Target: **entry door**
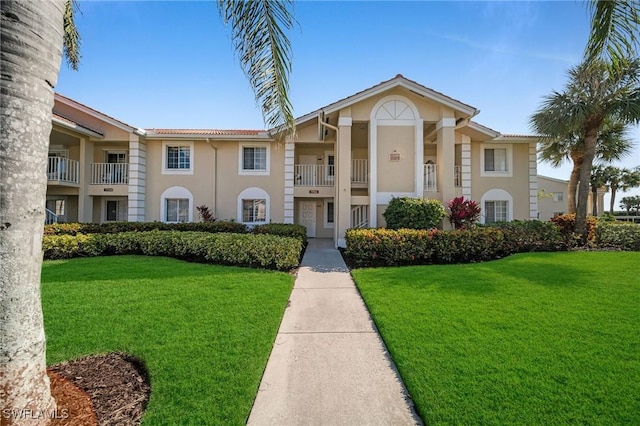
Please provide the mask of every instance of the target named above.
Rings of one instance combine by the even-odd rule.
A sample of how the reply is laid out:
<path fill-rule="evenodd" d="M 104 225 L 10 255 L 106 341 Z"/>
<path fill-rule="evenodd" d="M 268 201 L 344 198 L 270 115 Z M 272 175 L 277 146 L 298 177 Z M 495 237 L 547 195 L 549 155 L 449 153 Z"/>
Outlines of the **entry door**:
<path fill-rule="evenodd" d="M 300 202 L 299 206 L 300 210 L 299 217 L 300 215 L 300 224 L 306 227 L 307 231 L 307 237 L 311 238 L 316 236 L 316 202 Z"/>

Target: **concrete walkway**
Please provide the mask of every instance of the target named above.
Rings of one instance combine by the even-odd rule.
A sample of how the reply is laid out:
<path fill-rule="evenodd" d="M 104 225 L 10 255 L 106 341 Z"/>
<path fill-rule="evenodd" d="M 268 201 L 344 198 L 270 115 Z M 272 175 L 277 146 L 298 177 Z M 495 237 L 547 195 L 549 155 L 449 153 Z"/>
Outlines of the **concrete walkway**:
<path fill-rule="evenodd" d="M 405 425 L 422 424 L 414 412 L 410 400 L 342 258 L 330 240 L 311 239 L 307 248 L 282 322 L 247 424 L 254 425 Z"/>

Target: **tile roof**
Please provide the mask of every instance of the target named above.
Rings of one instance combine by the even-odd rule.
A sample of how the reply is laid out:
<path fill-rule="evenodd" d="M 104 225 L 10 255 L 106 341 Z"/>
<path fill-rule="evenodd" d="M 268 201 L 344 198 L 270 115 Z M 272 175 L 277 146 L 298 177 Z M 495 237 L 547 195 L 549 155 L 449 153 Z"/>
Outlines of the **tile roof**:
<path fill-rule="evenodd" d="M 69 127 L 74 128 L 78 128 L 82 129 L 104 136 L 104 132 L 94 129 L 79 123 L 76 121 L 63 116 L 54 112 L 53 112 L 51 117 L 59 121 L 63 124 L 65 124 Z"/>
<path fill-rule="evenodd" d="M 514 134 L 513 134 L 503 134 L 501 135 L 505 138 L 533 138 L 537 139 L 541 138 L 541 136 L 535 135 Z"/>
<path fill-rule="evenodd" d="M 145 130 L 151 135 L 199 135 L 222 136 L 259 136 L 267 133 L 263 130 L 234 130 L 212 129 L 158 129 L 154 128 Z"/>

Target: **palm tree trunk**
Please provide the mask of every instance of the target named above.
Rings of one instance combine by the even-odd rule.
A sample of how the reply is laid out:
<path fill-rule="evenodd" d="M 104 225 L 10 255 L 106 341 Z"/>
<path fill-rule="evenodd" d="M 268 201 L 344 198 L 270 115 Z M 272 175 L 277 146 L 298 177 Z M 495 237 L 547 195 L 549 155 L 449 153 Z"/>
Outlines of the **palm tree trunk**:
<path fill-rule="evenodd" d="M 611 185 L 610 188 L 611 192 L 610 203 L 610 213 L 613 214 L 614 214 L 615 201 L 617 189 L 617 186 Z"/>
<path fill-rule="evenodd" d="M 49 381 L 46 374 L 45 339 L 40 293 L 41 251 L 47 182 L 45 174 L 54 94 L 53 87 L 57 81 L 62 56 L 64 0 L 30 2 L 3 0 L 1 4 L 1 46 L 2 56 L 0 150 L 0 265 L 0 397 L 3 424 L 44 424 L 43 418 L 51 416 L 56 405 L 51 395 Z M 21 415 L 21 419 L 12 418 Z"/>
<path fill-rule="evenodd" d="M 598 216 L 598 211 L 597 194 L 598 188 L 592 187 L 591 193 L 592 197 L 591 201 L 592 207 L 592 215 L 594 216 Z"/>
<path fill-rule="evenodd" d="M 587 222 L 587 217 L 588 199 L 590 188 L 590 182 L 593 160 L 594 160 L 600 123 L 597 119 L 587 120 L 584 142 L 583 161 L 580 170 L 580 180 L 577 193 L 576 224 L 575 231 L 580 237 L 582 244 L 586 244 L 588 235 Z"/>
<path fill-rule="evenodd" d="M 580 174 L 581 166 L 583 162 L 583 155 L 572 157 L 573 165 L 568 185 L 568 189 L 567 214 L 576 214 L 576 204 L 578 183 L 580 178 Z"/>

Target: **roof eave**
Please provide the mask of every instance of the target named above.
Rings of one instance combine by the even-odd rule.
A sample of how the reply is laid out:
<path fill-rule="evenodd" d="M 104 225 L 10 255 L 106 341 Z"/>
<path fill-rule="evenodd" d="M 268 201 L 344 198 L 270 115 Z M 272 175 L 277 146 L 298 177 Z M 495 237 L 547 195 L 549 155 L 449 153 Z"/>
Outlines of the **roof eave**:
<path fill-rule="evenodd" d="M 72 131 L 88 136 L 96 138 L 104 139 L 104 135 L 100 133 L 74 123 L 73 124 L 68 121 L 62 120 L 56 117 L 52 117 L 52 122 L 59 126 Z"/>
<path fill-rule="evenodd" d="M 74 108 L 80 111 L 116 127 L 129 133 L 133 132 L 137 129 L 125 123 L 108 116 L 100 112 L 78 102 L 57 93 L 55 93 L 55 100 L 61 103 Z"/>

